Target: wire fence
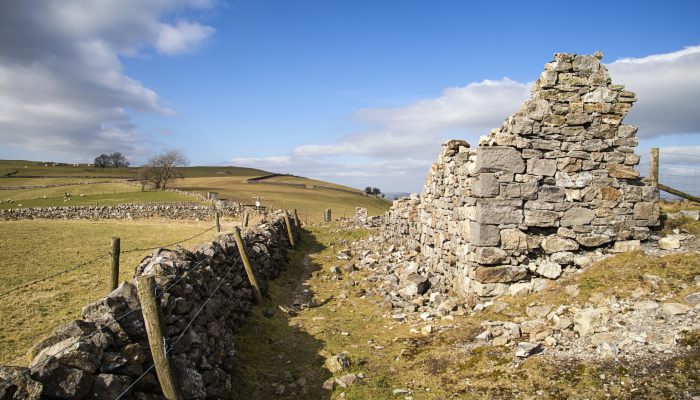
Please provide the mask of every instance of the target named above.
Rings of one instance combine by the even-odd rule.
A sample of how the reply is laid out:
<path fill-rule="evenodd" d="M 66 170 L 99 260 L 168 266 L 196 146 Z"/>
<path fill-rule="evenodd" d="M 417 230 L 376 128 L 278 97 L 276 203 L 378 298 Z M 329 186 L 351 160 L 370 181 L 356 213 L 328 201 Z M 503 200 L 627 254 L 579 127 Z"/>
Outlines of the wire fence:
<path fill-rule="evenodd" d="M 14 287 L 0 294 L 0 299 L 8 296 L 11 294 L 27 288 L 33 285 L 41 283 L 87 266 L 112 255 L 112 252 L 106 252 L 94 258 L 54 273 L 52 273 L 44 277 L 27 282 Z M 120 254 L 125 254 L 129 253 L 154 250 L 161 248 L 166 248 L 181 244 L 203 235 L 211 231 L 217 227 L 213 226 L 207 229 L 187 238 L 172 243 L 146 248 L 137 248 L 120 251 Z"/>
<path fill-rule="evenodd" d="M 693 196 L 700 196 L 700 154 L 693 154 L 689 152 L 680 152 L 673 149 L 670 150 L 661 148 L 659 151 L 659 174 L 658 179 L 659 183 Z M 649 178 L 652 158 L 650 153 L 641 154 L 639 168 L 641 175 Z M 662 191 L 660 192 L 661 198 L 667 200 L 677 200 L 681 197 Z"/>

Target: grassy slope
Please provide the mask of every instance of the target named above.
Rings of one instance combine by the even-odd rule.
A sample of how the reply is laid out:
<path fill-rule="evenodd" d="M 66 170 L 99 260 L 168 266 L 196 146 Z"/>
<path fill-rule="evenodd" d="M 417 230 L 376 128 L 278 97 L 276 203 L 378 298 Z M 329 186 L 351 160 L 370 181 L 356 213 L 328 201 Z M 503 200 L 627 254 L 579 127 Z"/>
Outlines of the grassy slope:
<path fill-rule="evenodd" d="M 666 398 L 685 389 L 696 390 L 700 384 L 696 372 L 700 365 L 698 336 L 688 336 L 689 353 L 648 370 L 615 364 L 604 365 L 581 362 L 554 363 L 539 357 L 530 357 L 516 369 L 509 366 L 513 360 L 512 350 L 502 347 L 485 347 L 471 349 L 465 345 L 481 332 L 479 324 L 486 319 L 507 319 L 525 315 L 525 307 L 535 301 L 550 304 L 572 303 L 578 300 L 565 297 L 563 286 L 577 282 L 581 289 L 580 302 L 596 293 L 625 296 L 640 283 L 640 275 L 650 273 L 662 277 L 664 283 L 659 292 L 673 291 L 677 298 L 696 288 L 691 287 L 693 276 L 700 273 L 700 261 L 695 254 L 677 255 L 662 258 L 633 254 L 619 255 L 555 283 L 546 291 L 524 297 L 506 297 L 507 308 L 500 315 L 490 312 L 412 325 L 391 320 L 387 309 L 381 307 L 382 299 L 361 293 L 361 288 L 371 288 L 367 270 L 343 275 L 342 280 L 331 280 L 330 266 L 340 264 L 335 257 L 344 242 L 365 234 L 361 231 L 345 232 L 323 225 L 305 235 L 303 249 L 293 253 L 290 269 L 271 285 L 272 299 L 263 307 L 256 307 L 251 319 L 237 336 L 238 361 L 234 379 L 238 398 L 279 399 L 311 398 L 318 399 L 340 398 L 343 392 L 346 399 L 390 399 L 403 398 L 392 393 L 395 388 L 411 389 L 414 399 L 474 398 L 478 399 L 509 398 L 597 399 L 608 398 Z M 324 392 L 318 387 L 330 375 L 318 354 L 335 354 L 346 351 L 353 362 L 349 372 L 365 374 L 362 382 L 345 389 L 336 387 L 334 392 Z M 290 305 L 295 290 L 308 289 L 318 302 L 331 298 L 326 305 L 301 311 L 291 318 L 275 308 L 277 304 Z M 309 391 L 305 394 L 290 385 L 290 380 L 306 379 Z M 428 336 L 409 332 L 411 328 L 419 328 L 431 324 L 435 332 Z M 303 256 L 307 251 L 312 272 L 309 278 L 303 275 Z M 288 385 L 283 395 L 274 394 L 273 382 Z M 276 311 L 270 319 L 263 315 L 265 309 Z"/>
<path fill-rule="evenodd" d="M 212 226 L 211 222 L 121 221 L 37 221 L 0 222 L 0 293 L 4 293 L 14 287 L 49 275 L 94 258 L 109 251 L 111 236 L 121 237 L 121 250 L 150 247 L 172 243 L 192 236 Z M 0 364 L 24 364 L 23 356 L 32 344 L 59 324 L 78 317 L 82 307 L 109 292 L 109 259 L 105 258 L 49 281 L 37 284 L 0 299 Z M 120 280 L 129 279 L 140 260 L 152 251 L 141 251 L 121 255 Z M 183 243 L 183 247 L 195 245 L 214 237 L 214 230 Z"/>
<path fill-rule="evenodd" d="M 315 188 L 311 189 L 287 186 L 243 183 L 243 177 L 209 177 L 207 178 L 187 178 L 177 182 L 178 187 L 185 190 L 204 192 L 211 191 L 218 192 L 220 198 L 247 204 L 254 204 L 254 197 L 261 196 L 263 205 L 273 208 L 297 209 L 300 219 L 304 220 L 308 217 L 309 222 L 322 220 L 323 209 L 331 208 L 334 219 L 344 216 L 352 217 L 356 207 L 366 207 L 370 215 L 378 215 L 383 213 L 389 208 L 390 203 L 382 199 L 363 195 L 359 193 L 350 193 L 332 190 Z"/>

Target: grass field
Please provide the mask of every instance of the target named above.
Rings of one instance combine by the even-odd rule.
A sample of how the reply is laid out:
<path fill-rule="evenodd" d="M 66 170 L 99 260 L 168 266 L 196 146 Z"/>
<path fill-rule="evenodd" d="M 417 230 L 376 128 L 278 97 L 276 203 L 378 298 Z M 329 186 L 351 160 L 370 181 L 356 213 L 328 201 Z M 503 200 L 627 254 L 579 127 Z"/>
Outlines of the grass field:
<path fill-rule="evenodd" d="M 149 191 L 141 192 L 140 187 L 120 182 L 112 183 L 99 183 L 87 185 L 80 185 L 27 189 L 6 190 L 0 191 L 0 209 L 45 207 L 99 205 L 115 205 L 125 203 L 176 202 L 189 202 L 198 201 L 193 197 L 173 192 L 161 191 Z M 64 193 L 70 193 L 70 201 L 64 201 Z"/>
<path fill-rule="evenodd" d="M 322 220 L 324 209 L 328 208 L 332 210 L 333 218 L 338 218 L 343 216 L 352 217 L 356 207 L 366 207 L 370 215 L 378 215 L 384 213 L 392 204 L 382 199 L 364 195 L 359 192 L 352 193 L 316 188 L 312 189 L 278 185 L 248 184 L 241 182 L 245 178 L 227 177 L 210 177 L 206 178 L 188 178 L 178 181 L 175 185 L 184 190 L 202 192 L 212 191 L 219 193 L 218 197 L 233 201 L 248 204 L 254 203 L 255 196 L 261 196 L 263 205 L 275 209 L 297 209 L 302 222 L 307 218 L 310 223 Z"/>
<path fill-rule="evenodd" d="M 112 236 L 120 236 L 122 251 L 168 244 L 190 237 L 211 227 L 212 222 L 132 221 L 51 221 L 26 220 L 0 223 L 0 259 L 0 293 L 4 293 L 24 283 L 33 281 L 99 256 L 108 253 Z M 58 325 L 79 317 L 80 310 L 87 304 L 109 293 L 109 258 L 104 258 L 79 269 L 0 298 L 0 364 L 26 365 L 25 354 L 34 343 Z M 142 251 L 122 254 L 120 280 L 130 279 L 140 260 L 153 251 Z M 186 247 L 202 243 L 215 237 L 214 229 L 180 245 Z M 230 228 L 231 222 L 224 221 L 224 229 Z"/>
<path fill-rule="evenodd" d="M 260 185 L 261 184 L 271 183 L 273 184 L 278 183 L 300 185 L 304 185 L 326 187 L 338 188 L 339 189 L 355 191 L 359 193 L 364 193 L 358 189 L 353 188 L 341 185 L 328 182 L 300 177 L 290 176 L 275 176 L 258 181 Z"/>

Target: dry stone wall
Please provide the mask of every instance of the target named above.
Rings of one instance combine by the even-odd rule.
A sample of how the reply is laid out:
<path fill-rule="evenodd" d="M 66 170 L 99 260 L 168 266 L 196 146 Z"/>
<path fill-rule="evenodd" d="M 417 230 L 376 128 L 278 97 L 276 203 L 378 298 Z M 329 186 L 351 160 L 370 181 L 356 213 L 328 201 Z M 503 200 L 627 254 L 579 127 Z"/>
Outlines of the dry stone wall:
<path fill-rule="evenodd" d="M 211 220 L 214 216 L 212 206 L 193 203 L 147 203 L 145 204 L 122 204 L 114 206 L 86 206 L 64 207 L 20 208 L 0 210 L 0 220 L 43 219 L 133 219 L 161 218 L 181 220 Z M 221 216 L 230 217 L 236 217 L 241 215 L 245 207 L 239 203 L 227 204 L 218 201 L 217 208 Z M 249 207 L 249 211 L 264 213 Z"/>
<path fill-rule="evenodd" d="M 194 251 L 159 249 L 140 263 L 132 280 L 124 283 L 106 297 L 84 308 L 80 319 L 57 328 L 54 333 L 32 349 L 32 360 L 28 368 L 0 367 L 0 380 L 12 377 L 8 383 L 0 384 L 0 393 L 3 399 L 65 398 L 72 399 L 114 399 L 125 391 L 127 399 L 163 399 L 155 371 L 148 368 L 153 365 L 136 288 L 136 276 L 155 275 L 166 327 L 168 348 L 173 361 L 177 382 L 185 399 L 230 398 L 232 369 L 236 352 L 233 336 L 250 311 L 253 296 L 232 235 L 222 235 L 218 240 L 202 246 Z M 243 231 L 243 239 L 258 282 L 265 294 L 268 281 L 278 275 L 284 267 L 289 244 L 283 214 L 276 213 L 256 227 Z M 299 240 L 300 228 L 295 225 L 292 229 Z"/>
<path fill-rule="evenodd" d="M 444 144 L 437 162 L 432 165 L 421 194 L 395 201 L 385 218 L 382 234 L 386 240 L 420 250 L 433 276 L 432 280 L 441 286 L 464 295 L 485 298 L 505 293 L 509 284 L 534 277 L 557 278 L 565 267 L 585 263 L 576 256 L 581 250 L 616 244 L 617 248 L 634 248 L 649 235 L 649 227 L 658 224 L 658 189 L 644 184 L 635 168 L 641 158 L 635 152 L 637 127 L 621 123 L 636 100 L 635 94 L 612 82 L 598 52 L 594 55 L 555 54 L 554 60 L 548 63 L 532 90 L 532 97 L 500 127 L 481 139 L 478 147 L 472 149 L 466 141 L 454 140 Z"/>

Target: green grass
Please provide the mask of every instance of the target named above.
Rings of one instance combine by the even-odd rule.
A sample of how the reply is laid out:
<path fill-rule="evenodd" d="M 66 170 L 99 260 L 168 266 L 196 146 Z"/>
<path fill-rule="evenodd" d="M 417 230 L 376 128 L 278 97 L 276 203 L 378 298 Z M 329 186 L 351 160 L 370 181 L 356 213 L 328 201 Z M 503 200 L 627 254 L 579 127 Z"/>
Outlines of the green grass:
<path fill-rule="evenodd" d="M 12 178 L 0 179 L 0 187 L 7 188 L 5 187 L 15 188 L 21 186 L 36 186 L 59 185 L 64 185 L 84 183 L 104 183 L 113 182 L 113 179 L 103 178 L 64 178 L 44 177 L 42 178 Z M 3 193 L 1 190 L 0 195 Z"/>
<path fill-rule="evenodd" d="M 24 283 L 39 279 L 109 252 L 111 236 L 120 236 L 122 250 L 157 246 L 172 243 L 192 236 L 212 226 L 211 222 L 131 221 L 50 221 L 27 220 L 23 221 L 0 222 L 0 294 Z M 80 311 L 85 305 L 100 298 L 109 292 L 109 259 L 105 258 L 77 270 L 19 291 L 0 299 L 0 365 L 24 365 L 27 361 L 24 356 L 31 346 L 60 324 L 79 317 Z M 120 280 L 129 280 L 140 260 L 152 251 L 142 251 L 123 254 L 121 260 Z M 181 244 L 186 247 L 205 242 L 215 236 L 214 230 Z"/>
<path fill-rule="evenodd" d="M 208 191 L 218 192 L 220 198 L 252 205 L 256 196 L 261 196 L 263 205 L 275 209 L 297 209 L 301 221 L 316 222 L 322 220 L 324 210 L 329 207 L 332 211 L 333 219 L 345 216 L 349 218 L 354 217 L 355 207 L 366 207 L 370 215 L 379 215 L 385 212 L 391 205 L 388 201 L 359 193 L 351 193 L 318 188 L 311 189 L 288 186 L 242 183 L 243 178 L 227 177 L 207 178 L 187 178 L 176 182 L 177 187 L 186 190 L 204 193 Z"/>

